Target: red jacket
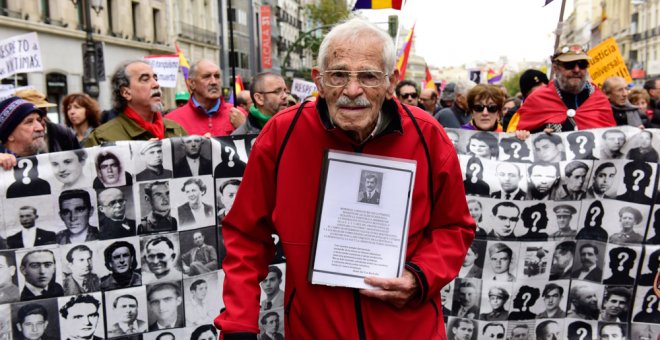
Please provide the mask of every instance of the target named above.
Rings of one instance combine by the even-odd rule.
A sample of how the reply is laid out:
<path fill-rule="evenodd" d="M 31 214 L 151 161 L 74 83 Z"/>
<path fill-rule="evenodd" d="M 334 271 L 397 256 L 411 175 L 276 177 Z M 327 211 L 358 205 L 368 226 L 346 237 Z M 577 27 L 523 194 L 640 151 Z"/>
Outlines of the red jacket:
<path fill-rule="evenodd" d="M 382 109 L 393 118 L 385 130 L 373 139 L 359 146 L 344 132 L 330 124 L 324 99 L 318 99 L 316 107 L 307 103 L 292 131 L 281 158 L 277 176 L 275 172 L 276 160 L 285 136 L 299 105 L 280 112 L 269 121 L 261 132 L 252 150 L 242 183 L 231 211 L 222 223 L 227 254 L 222 265 L 226 274 L 223 295 L 226 310 L 214 320 L 225 337 L 240 332 L 258 333 L 260 283 L 267 275 L 267 268 L 275 252 L 271 233 L 278 232 L 286 255 L 285 332 L 287 339 L 358 339 L 361 330 L 367 339 L 445 339 L 439 290 L 457 275 L 467 250 L 473 239 L 476 227 L 467 207 L 458 158 L 452 143 L 436 120 L 421 109 L 410 107 L 429 148 L 432 168 L 432 187 L 435 203 L 431 207 L 428 161 L 417 130 L 399 102 L 394 100 L 386 101 Z M 417 278 L 421 293 L 419 300 L 399 310 L 387 303 L 360 295 L 357 289 L 311 285 L 307 279 L 322 162 L 326 148 L 417 160 L 417 166 L 406 257 L 407 267 Z"/>
<path fill-rule="evenodd" d="M 180 125 L 187 131 L 189 135 L 203 135 L 210 132 L 212 136 L 226 136 L 231 134 L 235 129 L 231 123 L 230 118 L 230 110 L 232 106 L 221 99 L 219 110 L 210 117 L 208 114 L 201 109 L 194 106 L 192 95 L 187 104 L 168 113 L 165 117 L 176 122 Z"/>

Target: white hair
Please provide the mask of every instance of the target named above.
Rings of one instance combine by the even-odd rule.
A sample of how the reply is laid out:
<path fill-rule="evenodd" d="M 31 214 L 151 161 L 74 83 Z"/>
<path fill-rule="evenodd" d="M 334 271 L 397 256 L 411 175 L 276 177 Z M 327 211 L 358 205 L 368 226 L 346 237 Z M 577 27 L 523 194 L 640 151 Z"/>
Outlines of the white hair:
<path fill-rule="evenodd" d="M 468 80 L 460 80 L 456 83 L 455 87 L 454 92 L 457 95 L 467 96 L 467 94 L 476 84 L 475 82 Z"/>
<path fill-rule="evenodd" d="M 336 26 L 327 34 L 320 45 L 317 62 L 321 72 L 325 70 L 327 62 L 328 47 L 332 41 L 340 41 L 342 45 L 348 46 L 355 45 L 364 44 L 364 40 L 368 38 L 376 38 L 381 40 L 383 45 L 382 49 L 383 53 L 384 72 L 389 74 L 394 70 L 396 62 L 396 54 L 394 44 L 391 37 L 387 33 L 371 23 L 361 18 L 355 17 Z"/>

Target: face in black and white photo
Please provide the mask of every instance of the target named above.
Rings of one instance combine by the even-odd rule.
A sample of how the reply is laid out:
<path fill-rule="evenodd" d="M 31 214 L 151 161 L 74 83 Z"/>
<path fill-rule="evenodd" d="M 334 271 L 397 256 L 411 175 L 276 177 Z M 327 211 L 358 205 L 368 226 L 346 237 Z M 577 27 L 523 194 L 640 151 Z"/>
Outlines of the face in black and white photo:
<path fill-rule="evenodd" d="M 94 180 L 93 185 L 94 188 L 101 189 L 111 187 L 116 187 L 130 185 L 132 184 L 132 177 L 129 173 L 125 171 L 119 158 L 116 154 L 110 151 L 103 150 L 96 156 L 95 167 L 97 176 Z"/>
<path fill-rule="evenodd" d="M 643 235 L 635 231 L 633 228 L 638 225 L 643 221 L 642 213 L 637 209 L 629 206 L 625 206 L 619 210 L 619 220 L 620 228 L 619 232 L 612 234 L 609 239 L 609 243 L 620 244 L 639 244 L 643 242 Z"/>
<path fill-rule="evenodd" d="M 455 340 L 471 340 L 476 338 L 475 335 L 479 332 L 476 328 L 476 322 L 469 319 L 458 318 L 454 318 L 450 323 L 448 327 L 448 339 Z"/>
<path fill-rule="evenodd" d="M 601 155 L 601 159 L 605 160 L 608 159 L 618 159 L 623 158 L 624 154 L 620 151 L 626 142 L 626 136 L 623 131 L 616 129 L 611 129 L 605 131 L 602 135 Z"/>
<path fill-rule="evenodd" d="M 526 193 L 520 189 L 519 185 L 522 178 L 520 169 L 516 164 L 502 162 L 497 165 L 496 170 L 496 174 L 502 191 L 496 191 L 491 194 L 491 197 L 495 198 L 520 200 L 525 198 Z"/>
<path fill-rule="evenodd" d="M 24 301 L 42 298 L 63 296 L 63 288 L 59 283 L 55 282 L 56 268 L 56 262 L 54 253 L 48 249 L 42 249 L 40 250 L 33 250 L 26 253 L 21 260 L 20 271 L 25 280 L 25 286 L 21 293 L 21 300 Z"/>
<path fill-rule="evenodd" d="M 528 183 L 529 197 L 536 200 L 549 199 L 559 181 L 559 171 L 556 164 L 542 164 L 534 163 L 528 169 Z"/>
<path fill-rule="evenodd" d="M 210 325 L 202 325 L 197 328 L 193 331 L 191 335 L 190 340 L 214 340 L 218 337 L 216 328 L 214 326 Z"/>
<path fill-rule="evenodd" d="M 561 327 L 557 321 L 551 320 L 547 320 L 539 323 L 536 328 L 537 340 L 552 340 L 561 339 L 562 332 Z"/>
<path fill-rule="evenodd" d="M 158 236 L 147 241 L 144 247 L 144 262 L 149 270 L 149 272 L 143 273 L 143 280 L 145 283 L 149 283 L 157 281 L 172 280 L 181 280 L 183 274 L 176 267 L 177 255 L 178 249 L 175 248 L 175 242 L 166 236 Z"/>
<path fill-rule="evenodd" d="M 490 239 L 505 240 L 510 240 L 515 239 L 514 231 L 520 218 L 520 209 L 514 204 L 510 202 L 502 202 L 495 205 L 492 209 L 492 211 L 494 218 L 491 223 L 492 229 L 488 235 Z"/>
<path fill-rule="evenodd" d="M 505 328 L 503 324 L 495 322 L 490 322 L 485 325 L 483 329 L 481 334 L 480 339 L 504 339 L 505 333 Z"/>
<path fill-rule="evenodd" d="M 626 338 L 626 333 L 624 329 L 624 325 L 617 323 L 609 323 L 600 325 L 599 333 L 600 339 L 605 340 L 616 340 L 620 339 L 625 340 Z"/>
<path fill-rule="evenodd" d="M 602 270 L 601 265 L 602 259 L 602 255 L 599 247 L 591 243 L 579 243 L 577 249 L 577 253 L 579 256 L 580 267 L 574 270 L 574 271 L 571 277 L 594 282 L 600 282 L 602 278 Z"/>
<path fill-rule="evenodd" d="M 483 259 L 484 253 L 483 248 L 485 244 L 479 241 L 474 241 L 470 246 L 467 251 L 466 255 L 460 268 L 458 277 L 465 278 L 481 278 L 482 273 L 482 269 L 478 262 L 483 263 Z"/>
<path fill-rule="evenodd" d="M 529 326 L 525 324 L 517 324 L 519 325 L 515 325 L 511 331 L 511 340 L 528 340 L 529 330 Z"/>
<path fill-rule="evenodd" d="M 556 280 L 571 279 L 571 271 L 573 266 L 576 243 L 572 241 L 565 241 L 558 244 L 554 251 L 551 266 L 551 271 L 550 280 Z"/>
<path fill-rule="evenodd" d="M 625 322 L 627 319 L 628 306 L 632 304 L 631 297 L 632 297 L 631 290 L 627 288 L 618 286 L 611 287 L 607 287 L 605 290 L 604 296 L 602 304 L 602 308 L 599 319 L 602 321 L 611 322 Z"/>
<path fill-rule="evenodd" d="M 54 232 L 49 231 L 36 227 L 36 221 L 40 218 L 38 209 L 31 205 L 20 206 L 18 210 L 18 221 L 22 228 L 20 231 L 8 237 L 7 242 L 8 246 L 13 249 L 18 248 L 30 248 L 34 246 L 38 246 L 56 243 L 56 237 Z"/>
<path fill-rule="evenodd" d="M 117 241 L 109 245 L 104 251 L 105 267 L 112 272 L 101 279 L 101 289 L 106 290 L 141 285 L 142 279 L 137 263 L 137 257 L 136 250 L 133 244 L 125 241 Z"/>
<path fill-rule="evenodd" d="M 381 195 L 379 183 L 379 174 L 382 179 L 382 174 L 366 171 L 363 170 L 361 176 L 363 178 L 362 189 L 359 193 L 359 197 L 358 201 L 364 203 L 375 204 L 379 204 L 380 202 Z"/>
<path fill-rule="evenodd" d="M 209 226 L 215 225 L 214 207 L 202 201 L 202 197 L 207 195 L 207 186 L 200 178 L 189 178 L 182 184 L 181 191 L 187 200 L 188 201 L 177 208 L 178 218 L 179 223 L 182 228 Z"/>
<path fill-rule="evenodd" d="M 4 252 L 0 252 L 0 303 L 5 303 L 17 301 L 19 296 L 19 290 L 15 283 L 16 268 L 14 260 L 14 256 L 13 252 L 8 251 Z"/>
<path fill-rule="evenodd" d="M 166 283 L 159 283 L 152 286 L 148 287 L 148 293 L 147 297 L 150 311 L 149 326 L 149 331 L 153 331 L 161 329 L 176 328 L 184 327 L 182 305 L 183 300 L 180 287 L 177 283 L 171 282 Z"/>
<path fill-rule="evenodd" d="M 565 175 L 564 184 L 561 188 L 562 190 L 557 194 L 556 200 L 571 200 L 575 201 L 584 199 L 586 196 L 586 191 L 583 189 L 586 182 L 589 169 L 588 165 L 581 161 L 572 161 L 565 166 Z"/>
<path fill-rule="evenodd" d="M 95 335 L 99 321 L 102 317 L 100 311 L 100 301 L 92 295 L 78 295 L 69 299 L 60 309 L 61 323 L 62 327 L 61 332 L 63 337 L 70 339 L 89 339 L 100 340 L 101 338 Z M 101 328 L 103 322 L 101 320 Z"/>
<path fill-rule="evenodd" d="M 593 178 L 591 187 L 587 191 L 587 198 L 595 198 L 599 199 L 606 198 L 613 198 L 613 194 L 606 194 L 613 186 L 617 170 L 614 164 L 610 162 L 606 162 L 598 165 L 595 169 L 592 178 Z"/>
<path fill-rule="evenodd" d="M 478 132 L 472 135 L 469 139 L 467 147 L 467 154 L 473 156 L 484 159 L 497 159 L 499 151 L 497 137 L 490 133 L 481 131 L 483 132 Z"/>
<path fill-rule="evenodd" d="M 241 182 L 239 179 L 229 179 L 221 184 L 218 188 L 218 197 L 220 202 L 223 207 L 218 211 L 218 222 L 221 222 L 227 214 L 231 209 L 233 205 L 235 198 L 237 192 Z"/>
<path fill-rule="evenodd" d="M 174 165 L 173 171 L 175 177 L 185 177 L 205 175 L 211 175 L 212 163 L 209 156 L 204 151 L 206 143 L 206 139 L 201 136 L 195 135 L 181 138 L 184 154 L 180 156 Z M 177 152 L 179 149 L 175 147 L 175 157 L 177 156 Z"/>
<path fill-rule="evenodd" d="M 146 301 L 138 301 L 137 297 L 131 294 L 123 294 L 108 300 L 108 295 L 106 295 L 106 311 L 111 308 L 107 304 L 111 304 L 112 311 L 111 315 L 114 322 L 108 321 L 108 337 L 115 337 L 133 334 L 140 333 L 147 331 L 147 323 L 143 320 L 139 320 L 139 307 L 141 308 L 140 303 L 145 303 Z"/>
<path fill-rule="evenodd" d="M 280 308 L 284 306 L 284 292 L 281 286 L 283 280 L 282 279 L 283 274 L 280 268 L 274 265 L 270 265 L 268 270 L 269 270 L 267 277 L 260 283 L 262 289 L 266 296 L 266 298 L 261 303 L 261 310 L 265 311 L 277 308 Z"/>
<path fill-rule="evenodd" d="M 280 329 L 281 322 L 281 318 L 279 313 L 275 312 L 268 312 L 263 315 L 260 319 L 260 327 L 262 331 L 262 339 L 282 339 L 284 338 L 282 334 L 277 331 Z"/>
<path fill-rule="evenodd" d="M 488 306 L 486 306 L 490 308 L 490 312 L 481 314 L 480 317 L 481 320 L 493 321 L 504 321 L 508 319 L 508 310 L 506 310 L 505 305 L 509 299 L 510 295 L 508 291 L 502 287 L 495 286 L 488 289 Z M 481 308 L 482 312 L 489 310 L 484 308 L 483 303 Z"/>
<path fill-rule="evenodd" d="M 441 290 L 441 300 L 443 312 L 443 314 L 446 318 L 448 315 L 449 317 L 451 304 L 450 305 L 452 283 L 448 283 L 448 284 L 444 286 Z"/>
<path fill-rule="evenodd" d="M 571 287 L 569 299 L 571 307 L 571 310 L 568 312 L 567 317 L 585 320 L 595 320 L 599 318 L 600 309 L 598 304 L 599 298 L 595 286 L 586 282 L 582 282 L 578 283 L 574 283 Z"/>
<path fill-rule="evenodd" d="M 177 220 L 170 216 L 171 206 L 169 183 L 165 181 L 156 181 L 145 184 L 143 188 L 144 196 L 144 200 L 148 205 L 150 209 L 146 216 L 142 217 L 141 222 L 138 228 L 138 233 L 141 234 L 165 231 L 176 231 L 178 224 Z"/>
<path fill-rule="evenodd" d="M 117 188 L 109 188 L 102 191 L 98 194 L 99 226 L 100 224 L 100 239 L 110 239 L 134 236 L 136 233 L 136 227 L 135 220 L 126 218 L 126 214 L 128 202 L 123 191 Z"/>
<path fill-rule="evenodd" d="M 68 190 L 61 193 L 59 197 L 59 215 L 67 228 L 57 233 L 57 244 L 63 244 L 80 243 L 94 240 L 98 240 L 99 229 L 90 225 L 90 218 L 92 217 L 93 211 L 91 204 L 90 196 L 88 192 L 83 190 Z"/>
<path fill-rule="evenodd" d="M 570 205 L 566 204 L 562 204 L 554 207 L 553 210 L 555 214 L 557 225 L 557 231 L 552 235 L 554 239 L 560 238 L 564 238 L 573 237 L 577 234 L 577 230 L 571 228 L 571 224 L 573 217 L 577 212 L 577 209 Z"/>
<path fill-rule="evenodd" d="M 192 241 L 190 238 L 190 233 L 183 233 L 179 235 L 182 241 L 181 249 L 190 249 L 182 254 L 182 265 L 184 274 L 188 276 L 194 276 L 213 271 L 218 269 L 218 258 L 213 235 L 212 229 L 206 229 L 202 230 L 197 230 L 192 233 Z M 209 236 L 209 242 L 205 241 L 207 236 Z M 193 243 L 190 245 L 190 241 Z"/>
<path fill-rule="evenodd" d="M 15 334 L 14 339 L 36 340 L 42 340 L 49 324 L 48 312 L 46 308 L 40 304 L 31 303 L 21 306 L 17 313 L 17 318 L 14 323 L 19 334 Z"/>
<path fill-rule="evenodd" d="M 444 130 L 451 141 L 454 147 L 457 151 L 458 153 L 459 149 L 458 146 L 460 139 L 459 135 L 457 131 L 449 130 Z"/>
<path fill-rule="evenodd" d="M 511 248 L 505 244 L 501 243 L 493 243 L 488 249 L 488 258 L 491 271 L 493 275 L 492 280 L 497 281 L 505 281 L 510 282 L 515 281 L 515 276 L 510 273 L 510 269 L 513 255 L 513 252 Z"/>
<path fill-rule="evenodd" d="M 455 316 L 476 319 L 479 317 L 480 289 L 480 280 L 472 279 L 457 279 L 455 285 L 453 303 L 451 314 Z"/>
<path fill-rule="evenodd" d="M 540 134 L 533 140 L 533 146 L 535 158 L 535 161 L 547 163 L 557 163 L 565 159 L 565 155 L 562 141 L 560 136 L 556 134 Z"/>
<path fill-rule="evenodd" d="M 198 276 L 189 280 L 185 280 L 184 285 L 185 298 L 185 306 L 186 326 L 188 327 L 208 324 L 212 324 L 213 319 L 217 316 L 220 306 L 217 300 L 212 298 L 217 295 L 217 274 L 213 273 L 208 275 Z M 187 290 L 185 288 L 189 282 L 191 282 Z"/>
<path fill-rule="evenodd" d="M 145 168 L 136 175 L 136 181 L 142 181 L 163 179 L 172 178 L 172 171 L 164 167 L 164 163 L 165 157 L 163 149 L 163 141 L 154 141 L 152 142 L 142 142 L 137 145 L 141 146 L 139 153 L 139 157 L 143 162 L 144 160 Z"/>
<path fill-rule="evenodd" d="M 49 159 L 53 172 L 54 176 L 62 185 L 62 190 L 83 188 L 89 186 L 89 182 L 83 170 L 84 168 L 87 157 L 87 153 L 83 150 L 76 150 L 72 151 L 66 152 L 49 153 Z"/>
<path fill-rule="evenodd" d="M 86 245 L 77 245 L 69 250 L 65 258 L 66 258 L 67 263 L 70 273 L 65 273 L 63 283 L 65 295 L 76 295 L 84 293 L 94 292 L 100 290 L 100 281 L 97 275 L 93 272 L 92 261 L 93 251 Z"/>
<path fill-rule="evenodd" d="M 554 283 L 548 283 L 544 288 L 542 294 L 543 301 L 545 305 L 545 310 L 536 317 L 539 318 L 565 318 L 565 312 L 562 308 L 562 301 L 564 293 L 564 288 Z"/>

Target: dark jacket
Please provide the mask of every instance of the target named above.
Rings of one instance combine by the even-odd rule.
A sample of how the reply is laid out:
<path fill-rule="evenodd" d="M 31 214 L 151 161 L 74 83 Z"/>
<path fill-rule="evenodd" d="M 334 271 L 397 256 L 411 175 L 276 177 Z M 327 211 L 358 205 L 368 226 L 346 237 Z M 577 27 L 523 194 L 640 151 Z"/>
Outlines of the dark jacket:
<path fill-rule="evenodd" d="M 262 128 L 258 122 L 256 118 L 255 118 L 250 114 L 248 114 L 244 123 L 240 126 L 233 132 L 230 134 L 232 135 L 258 134 Z"/>
<path fill-rule="evenodd" d="M 459 107 L 454 103 L 452 107 L 443 109 L 438 112 L 434 117 L 444 128 L 460 128 L 464 125 L 470 122 L 472 115 Z"/>
<path fill-rule="evenodd" d="M 48 149 L 50 153 L 55 152 L 73 150 L 82 148 L 73 132 L 69 129 L 60 125 L 47 121 L 46 123 L 47 135 Z"/>
<path fill-rule="evenodd" d="M 99 239 L 103 240 L 119 238 L 135 236 L 136 234 L 136 224 L 135 220 L 129 219 L 125 219 L 121 221 L 116 221 L 99 214 L 99 222 L 100 226 Z M 125 225 L 129 227 L 128 231 L 123 225 Z"/>
<path fill-rule="evenodd" d="M 618 126 L 627 125 L 638 127 L 639 125 L 643 125 L 646 127 L 650 127 L 651 125 L 649 121 L 648 116 L 637 107 L 633 105 L 628 102 L 626 102 L 623 106 L 619 106 L 612 104 L 611 105 L 615 121 Z"/>
<path fill-rule="evenodd" d="M 128 118 L 123 112 L 116 117 L 98 127 L 90 134 L 84 146 L 89 147 L 99 145 L 108 142 L 128 140 L 147 140 L 156 137 L 141 127 L 135 122 Z M 178 137 L 187 136 L 187 132 L 178 124 L 163 117 L 164 131 L 165 138 Z"/>
<path fill-rule="evenodd" d="M 61 285 L 52 280 L 46 289 L 46 293 L 39 296 L 35 296 L 27 287 L 24 287 L 21 293 L 20 300 L 24 301 L 47 298 L 58 297 L 63 296 L 64 292 Z"/>
<path fill-rule="evenodd" d="M 192 177 L 192 172 L 189 166 L 185 156 L 174 164 L 173 171 L 174 177 Z M 198 175 L 211 175 L 212 167 L 212 161 L 200 155 L 199 158 L 199 171 Z"/>
<path fill-rule="evenodd" d="M 38 228 L 37 227 L 36 232 L 35 242 L 34 246 L 39 246 L 52 244 L 56 244 L 56 233 Z M 23 248 L 24 246 L 22 236 L 22 231 L 8 237 L 7 240 L 8 245 L 10 249 Z"/>

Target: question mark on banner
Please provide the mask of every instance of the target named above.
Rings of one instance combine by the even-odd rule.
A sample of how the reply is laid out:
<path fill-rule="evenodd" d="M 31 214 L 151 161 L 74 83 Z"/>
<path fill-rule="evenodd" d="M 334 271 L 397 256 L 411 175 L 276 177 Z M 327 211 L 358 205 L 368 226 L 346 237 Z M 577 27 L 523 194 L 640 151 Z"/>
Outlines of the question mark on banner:
<path fill-rule="evenodd" d="M 638 169 L 633 171 L 632 175 L 634 179 L 634 183 L 633 187 L 632 187 L 634 191 L 639 191 L 640 188 L 639 183 L 644 179 L 645 175 L 644 171 L 642 170 Z"/>
<path fill-rule="evenodd" d="M 476 163 L 474 163 L 469 166 L 469 170 L 473 171 L 472 172 L 471 182 L 475 184 L 478 180 L 478 176 L 480 173 L 482 169 L 480 165 Z"/>
<path fill-rule="evenodd" d="M 576 142 L 579 143 L 579 153 L 581 154 L 585 154 L 586 150 L 585 148 L 587 141 L 588 143 L 588 138 L 585 136 L 579 136 L 577 137 L 576 138 Z"/>
<path fill-rule="evenodd" d="M 31 183 L 31 178 L 29 177 L 29 173 L 33 167 L 33 162 L 29 159 L 22 159 L 18 161 L 18 167 L 19 169 L 23 168 L 23 170 L 22 177 L 23 175 L 22 182 L 23 184 L 27 185 Z"/>
<path fill-rule="evenodd" d="M 586 337 L 588 333 L 588 330 L 584 328 L 580 328 L 575 332 L 578 334 L 579 338 L 579 340 L 585 340 Z"/>
<path fill-rule="evenodd" d="M 523 305 L 521 309 L 523 312 L 527 311 L 528 307 L 528 304 L 531 299 L 532 296 L 530 292 L 527 292 L 522 295 Z"/>
<path fill-rule="evenodd" d="M 648 314 L 654 313 L 653 306 L 658 300 L 658 297 L 654 295 L 650 295 L 645 299 L 647 303 L 648 301 L 647 307 L 644 311 Z"/>
<path fill-rule="evenodd" d="M 532 232 L 536 232 L 539 228 L 538 229 L 537 225 L 540 220 L 542 216 L 541 212 L 537 211 L 536 211 L 531 214 L 531 217 L 533 221 L 533 225 L 531 229 Z"/>
<path fill-rule="evenodd" d="M 229 146 L 225 146 L 224 150 L 229 154 L 228 159 L 228 166 L 230 167 L 234 167 L 235 163 L 234 160 L 233 160 L 236 153 L 236 152 L 233 148 Z"/>
<path fill-rule="evenodd" d="M 601 215 L 602 211 L 599 206 L 595 206 L 591 208 L 589 212 L 593 215 L 589 224 L 590 226 L 595 227 L 596 225 L 596 219 Z"/>
<path fill-rule="evenodd" d="M 625 262 L 629 259 L 630 255 L 628 253 L 622 252 L 617 255 L 617 257 L 619 260 L 619 265 L 616 269 L 620 272 L 624 271 L 625 267 Z"/>
<path fill-rule="evenodd" d="M 280 240 L 279 235 L 275 234 L 271 234 L 272 237 L 275 245 L 279 244 Z"/>
<path fill-rule="evenodd" d="M 513 143 L 512 142 L 511 147 L 514 151 L 513 154 L 513 158 L 518 159 L 520 159 L 519 151 L 522 149 L 522 145 L 519 143 Z"/>

